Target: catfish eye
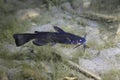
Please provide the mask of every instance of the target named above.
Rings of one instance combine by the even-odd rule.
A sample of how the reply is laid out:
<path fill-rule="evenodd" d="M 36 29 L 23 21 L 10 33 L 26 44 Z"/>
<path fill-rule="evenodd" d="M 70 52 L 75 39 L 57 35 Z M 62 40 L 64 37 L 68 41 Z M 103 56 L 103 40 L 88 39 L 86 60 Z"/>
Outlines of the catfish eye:
<path fill-rule="evenodd" d="M 80 39 L 79 41 L 81 42 L 83 40 Z"/>

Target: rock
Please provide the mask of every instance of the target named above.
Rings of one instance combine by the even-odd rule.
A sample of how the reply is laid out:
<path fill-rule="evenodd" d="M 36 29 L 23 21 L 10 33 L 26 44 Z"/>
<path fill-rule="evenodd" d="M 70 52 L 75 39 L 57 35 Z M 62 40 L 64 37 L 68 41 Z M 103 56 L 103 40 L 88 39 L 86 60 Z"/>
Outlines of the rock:
<path fill-rule="evenodd" d="M 19 10 L 17 13 L 18 19 L 24 20 L 32 18 L 36 18 L 36 17 L 40 16 L 40 9 L 38 8 L 34 8 L 36 9 L 27 9 Z"/>
<path fill-rule="evenodd" d="M 110 49 L 105 49 L 100 52 L 99 55 L 92 59 L 79 59 L 79 64 L 87 69 L 88 69 L 94 72 L 101 74 L 108 71 L 114 69 L 112 70 L 116 69 L 120 69 L 120 62 L 118 59 L 117 61 L 116 55 L 120 55 L 120 49 L 118 48 L 108 48 Z"/>
<path fill-rule="evenodd" d="M 91 60 L 87 59 L 80 59 L 79 62 L 80 66 L 82 66 L 87 69 L 98 74 L 100 74 L 109 70 L 110 70 L 110 67 L 106 61 L 101 59 L 102 58 L 95 58 Z"/>
<path fill-rule="evenodd" d="M 120 62 L 120 61 L 118 61 L 116 60 L 116 55 L 120 54 L 120 49 L 119 48 L 108 48 L 108 49 L 105 49 L 100 52 L 100 56 L 102 59 L 110 60 L 108 62 L 110 62 L 112 64 L 116 63 L 116 62 Z M 112 62 L 112 63 L 111 62 Z M 115 65 L 114 65 L 115 66 Z M 119 65 L 120 66 L 120 65 Z"/>
<path fill-rule="evenodd" d="M 40 31 L 44 32 L 42 31 L 46 32 L 45 31 L 49 32 L 49 31 L 53 30 L 53 26 L 50 24 L 44 24 L 46 25 L 36 26 L 31 27 L 30 32 L 38 31 L 42 32 Z"/>
<path fill-rule="evenodd" d="M 98 33 L 99 28 L 99 24 L 95 21 L 87 20 L 86 23 L 91 27 L 97 29 L 97 31 L 93 30 Z"/>

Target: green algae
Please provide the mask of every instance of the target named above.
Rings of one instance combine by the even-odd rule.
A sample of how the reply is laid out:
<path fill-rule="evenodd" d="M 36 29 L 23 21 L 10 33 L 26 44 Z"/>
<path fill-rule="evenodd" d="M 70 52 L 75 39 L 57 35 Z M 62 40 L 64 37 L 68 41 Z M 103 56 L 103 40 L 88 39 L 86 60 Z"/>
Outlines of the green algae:
<path fill-rule="evenodd" d="M 102 74 L 102 80 L 119 80 L 120 78 L 120 70 L 111 70 L 105 73 L 104 74 L 103 76 Z"/>

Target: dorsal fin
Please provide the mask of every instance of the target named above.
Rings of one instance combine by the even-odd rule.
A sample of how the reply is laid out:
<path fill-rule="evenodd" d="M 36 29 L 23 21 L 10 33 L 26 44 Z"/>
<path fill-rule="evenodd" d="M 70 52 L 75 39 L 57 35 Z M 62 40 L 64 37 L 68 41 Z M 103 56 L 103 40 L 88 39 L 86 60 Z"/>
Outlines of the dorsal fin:
<path fill-rule="evenodd" d="M 41 32 L 37 31 L 34 31 L 35 34 L 36 32 L 36 34 Z"/>
<path fill-rule="evenodd" d="M 54 26 L 54 28 L 57 32 L 61 33 L 65 33 L 65 31 L 64 31 L 60 28 L 56 26 Z"/>

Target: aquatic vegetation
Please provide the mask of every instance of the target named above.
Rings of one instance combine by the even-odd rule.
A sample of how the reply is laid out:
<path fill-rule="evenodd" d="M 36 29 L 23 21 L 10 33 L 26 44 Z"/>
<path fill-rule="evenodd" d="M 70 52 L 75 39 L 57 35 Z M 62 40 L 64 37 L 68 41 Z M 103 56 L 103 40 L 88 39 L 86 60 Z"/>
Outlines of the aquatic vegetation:
<path fill-rule="evenodd" d="M 102 12 L 107 13 L 111 14 L 109 13 L 115 13 L 116 10 L 117 12 L 118 7 L 117 6 L 119 5 L 120 1 L 118 0 L 113 1 L 111 0 L 108 2 L 109 1 L 100 0 L 96 1 L 94 0 L 91 2 L 91 6 L 93 10 Z M 107 8 L 106 6 L 107 4 Z"/>
<path fill-rule="evenodd" d="M 23 67 L 21 73 L 20 71 L 21 75 L 20 78 L 22 78 L 24 79 L 22 80 L 27 79 L 31 79 L 40 80 L 44 80 L 46 79 L 42 77 L 42 73 L 38 71 L 36 70 L 38 69 L 31 68 L 25 67 L 27 68 Z M 22 79 L 20 79 L 20 80 L 21 80 Z"/>
<path fill-rule="evenodd" d="M 4 16 L 0 16 L 1 23 L 0 28 L 0 40 L 1 42 L 5 42 L 5 41 L 9 43 L 12 43 L 13 41 L 12 35 L 17 32 L 21 32 L 26 30 L 27 28 L 27 21 L 23 22 L 18 20 L 17 19 L 15 15 L 2 15 Z"/>
<path fill-rule="evenodd" d="M 35 57 L 32 59 L 36 61 L 43 60 L 47 61 L 45 60 L 49 61 L 54 57 L 53 54 L 55 52 L 53 48 L 48 45 L 40 47 L 34 46 L 35 53 L 34 54 Z"/>
<path fill-rule="evenodd" d="M 107 72 L 102 75 L 102 80 L 119 80 L 120 78 L 120 70 L 111 70 Z"/>
<path fill-rule="evenodd" d="M 102 49 L 102 46 L 98 45 L 97 42 L 93 41 L 95 42 L 91 41 L 88 41 L 87 44 L 90 48 L 98 49 L 96 50 Z"/>
<path fill-rule="evenodd" d="M 72 61 L 77 62 L 79 61 L 79 58 L 85 58 L 86 57 L 86 53 L 82 47 L 83 46 L 79 47 L 79 48 L 75 50 L 77 51 L 73 54 L 71 55 L 73 56 Z"/>
<path fill-rule="evenodd" d="M 50 9 L 52 6 L 56 6 L 56 7 L 60 8 L 60 5 L 64 2 L 68 0 L 44 0 L 44 3 L 46 3 L 48 8 Z"/>
<path fill-rule="evenodd" d="M 70 66 L 71 65 L 66 65 L 64 62 L 58 62 L 60 63 L 56 63 L 55 75 L 55 79 L 62 80 L 63 78 L 63 80 L 67 77 L 74 77 L 78 79 L 85 80 L 87 80 L 87 78 L 77 70 L 73 69 L 75 68 Z M 89 79 L 89 78 L 88 77 L 88 79 Z"/>
<path fill-rule="evenodd" d="M 21 64 L 16 64 L 20 66 L 16 66 L 16 69 L 15 67 L 10 69 L 7 73 L 8 73 L 8 78 L 12 79 L 13 80 L 20 80 L 31 79 L 40 80 L 44 80 L 46 79 L 42 77 L 42 73 L 41 73 L 37 70 L 37 66 L 35 69 L 35 65 L 32 65 L 31 67 L 32 61 L 30 64 L 30 61 L 28 65 L 28 63 L 27 60 L 25 64 L 25 62 L 21 62 Z"/>
<path fill-rule="evenodd" d="M 68 66 L 61 62 L 62 63 L 57 63 L 56 66 L 55 75 L 55 79 L 63 79 L 64 77 L 74 73 L 74 71 L 73 70 L 68 67 L 70 66 Z"/>
<path fill-rule="evenodd" d="M 86 23 L 88 22 L 83 19 L 77 21 L 78 25 L 83 25 L 81 26 L 85 27 L 89 24 Z"/>

